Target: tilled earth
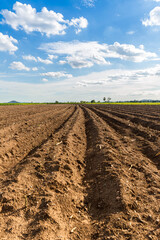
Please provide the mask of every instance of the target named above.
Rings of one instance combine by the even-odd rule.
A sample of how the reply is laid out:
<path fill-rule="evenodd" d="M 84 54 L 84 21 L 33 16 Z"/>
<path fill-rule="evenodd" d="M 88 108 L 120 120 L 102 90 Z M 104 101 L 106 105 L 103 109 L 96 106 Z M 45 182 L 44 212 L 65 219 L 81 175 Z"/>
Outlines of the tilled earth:
<path fill-rule="evenodd" d="M 95 239 L 102 240 L 160 240 L 160 112 L 160 106 L 155 105 L 35 105 L 28 106 L 0 106 L 0 236 L 0 240 L 17 240 L 21 239 L 30 240 L 91 240 Z"/>

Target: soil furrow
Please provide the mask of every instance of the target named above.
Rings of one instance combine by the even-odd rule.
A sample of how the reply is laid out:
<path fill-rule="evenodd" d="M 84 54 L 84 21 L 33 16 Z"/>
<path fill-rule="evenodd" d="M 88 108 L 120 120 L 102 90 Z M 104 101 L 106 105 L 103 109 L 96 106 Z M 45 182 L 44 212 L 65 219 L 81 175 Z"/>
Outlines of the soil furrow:
<path fill-rule="evenodd" d="M 87 109 L 98 130 L 100 139 L 98 141 L 101 147 L 99 155 L 97 150 L 95 150 L 96 146 L 92 146 L 92 149 L 87 171 L 87 176 L 90 176 L 91 172 L 96 172 L 94 177 L 89 177 L 91 184 L 88 204 L 91 209 L 91 214 L 93 217 L 93 221 L 96 219 L 94 228 L 95 230 L 97 225 L 97 232 L 93 234 L 93 239 L 148 239 L 151 237 L 158 240 L 159 236 L 159 224 L 158 220 L 159 208 L 157 204 L 159 203 L 159 196 L 160 178 L 154 165 L 151 163 L 138 151 L 133 150 L 129 142 L 127 148 L 125 146 L 120 135 L 112 130 L 105 122 L 94 113 Z M 97 133 L 93 125 L 89 122 L 90 131 L 88 138 L 92 145 L 94 141 L 94 134 Z M 95 204 L 92 210 L 91 206 L 96 200 L 96 195 L 102 196 L 96 204 L 100 203 L 100 209 L 97 209 Z M 113 176 L 112 185 L 108 182 L 104 184 L 106 180 L 110 175 Z M 115 201 L 120 201 L 121 210 L 113 211 L 119 204 Z M 99 175 L 99 185 L 96 176 Z M 92 167 L 94 171 L 88 170 Z M 119 183 L 114 186 L 115 181 Z M 155 229 L 156 234 L 153 233 L 153 229 Z M 89 135 L 92 131 L 93 135 Z M 107 205 L 109 201 L 109 206 Z"/>
<path fill-rule="evenodd" d="M 157 123 L 148 118 L 144 119 L 143 116 L 136 116 L 137 123 L 129 120 L 133 117 L 129 112 L 143 114 L 158 117 L 158 107 L 144 107 L 101 105 L 67 105 L 54 107 L 45 105 L 31 108 L 31 114 L 29 114 L 29 106 L 24 108 L 18 107 L 18 119 L 13 113 L 12 117 L 20 120 L 20 111 L 26 114 L 22 119 L 22 123 L 17 123 L 17 127 L 12 126 L 9 130 L 5 129 L 7 136 L 0 131 L 2 137 L 0 148 L 1 161 L 0 166 L 4 173 L 0 182 L 0 239 L 11 240 L 54 240 L 130 240 L 156 240 L 160 239 L 159 205 L 160 201 L 160 179 L 159 164 L 160 160 L 159 143 L 159 130 L 155 130 L 150 127 Z M 146 128 L 143 120 L 152 122 Z M 12 145 L 5 149 L 3 143 Z M 17 131 L 16 144 L 13 140 Z M 9 153 L 12 147 L 14 153 Z M 17 149 L 17 142 L 20 148 Z"/>
<path fill-rule="evenodd" d="M 158 131 L 152 131 L 152 132 L 148 129 L 146 129 L 139 125 L 132 125 L 132 123 L 131 122 L 123 121 L 119 118 L 116 118 L 110 114 L 107 113 L 93 108 L 92 110 L 101 117 L 114 129 L 121 135 L 124 136 L 124 142 L 126 142 L 126 146 L 130 140 L 132 143 L 132 145 L 135 149 L 140 151 L 152 161 L 157 166 L 158 170 L 160 167 L 159 154 L 156 158 L 156 155 L 159 151 L 159 143 L 160 139 Z"/>
<path fill-rule="evenodd" d="M 89 239 L 90 231 L 90 221 L 83 203 L 84 193 L 84 188 L 82 184 L 82 177 L 84 173 L 84 157 L 86 146 L 85 137 L 84 118 L 82 110 L 78 107 L 77 111 L 56 132 L 52 137 L 33 153 L 27 157 L 21 164 L 23 167 L 12 172 L 13 181 L 2 188 L 2 201 L 1 221 L 3 228 L 2 232 L 0 235 L 1 239 L 7 235 L 8 240 L 18 237 L 17 239 L 42 239 L 46 240 L 53 239 L 60 239 L 64 240 L 71 239 Z"/>
<path fill-rule="evenodd" d="M 55 134 L 61 130 L 68 121 L 72 118 L 75 113 L 77 109 L 76 106 L 74 110 L 69 116 L 70 117 L 66 117 L 68 118 L 63 121 L 61 125 L 57 128 L 45 139 L 37 146 L 30 150 L 28 154 L 22 159 L 13 167 L 9 170 L 5 172 L 4 171 L 4 175 L 3 178 L 6 174 L 7 178 L 14 173 L 14 177 L 13 180 L 10 176 L 11 180 L 9 182 L 7 179 L 7 183 L 14 181 L 15 176 L 20 173 L 20 172 L 23 168 L 23 164 L 26 164 L 28 158 L 33 155 L 36 154 L 37 151 L 43 147 L 43 145 L 45 145 Z"/>
<path fill-rule="evenodd" d="M 16 113 L 14 107 L 14 106 L 7 106 L 3 107 L 6 110 L 2 111 L 2 107 L 1 105 L 0 107 L 0 113 L 1 111 L 0 120 L 0 131 L 7 127 L 11 126 L 12 124 L 14 125 L 23 121 L 29 122 L 28 121 L 38 117 L 42 117 L 42 115 L 51 115 L 49 114 L 53 112 L 53 107 L 55 112 L 57 110 L 62 110 L 64 111 L 66 107 L 66 110 L 72 106 L 56 105 L 49 105 L 48 103 L 47 108 L 45 105 L 33 106 L 32 105 L 28 106 L 17 106 L 16 109 Z"/>
<path fill-rule="evenodd" d="M 156 122 L 154 118 L 150 119 L 146 117 L 145 118 L 141 116 L 142 117 L 138 116 L 140 117 L 135 117 L 135 114 L 131 114 L 134 116 L 132 116 L 126 113 L 118 113 L 111 110 L 99 109 L 98 110 L 104 111 L 103 112 L 111 114 L 111 115 L 119 117 L 121 119 L 128 120 L 133 123 L 138 124 L 143 126 L 141 127 L 148 127 L 154 130 L 160 130 L 160 124 L 157 124 L 160 122 L 160 118 L 156 119 L 157 120 Z M 94 108 L 96 109 L 98 108 Z"/>
<path fill-rule="evenodd" d="M 159 117 L 157 116 L 151 115 L 153 116 L 146 114 L 148 113 L 143 114 L 145 113 L 136 113 L 138 112 L 133 109 L 132 109 L 133 111 L 132 112 L 126 109 L 119 108 L 119 109 L 114 107 L 113 105 L 109 107 L 108 105 L 107 107 L 99 106 L 97 107 L 98 109 L 106 111 L 112 113 L 117 114 L 117 117 L 119 114 L 119 116 L 123 115 L 121 116 L 126 116 L 126 118 L 129 117 L 133 118 L 137 117 L 137 120 L 143 118 L 141 119 L 145 120 L 158 121 L 159 123 L 160 119 L 160 115 Z M 96 106 L 95 107 L 96 109 Z"/>
<path fill-rule="evenodd" d="M 137 106 L 133 105 L 122 105 L 110 104 L 112 105 L 108 104 L 110 105 L 97 105 L 98 108 L 102 109 L 106 109 L 106 110 L 108 109 L 124 113 L 132 113 L 144 115 L 148 115 L 160 117 L 159 109 L 159 105 L 138 105 L 140 106 L 136 105 Z M 94 105 L 93 105 L 91 106 L 96 106 Z"/>
<path fill-rule="evenodd" d="M 64 120 L 68 119 L 68 117 L 72 115 L 74 111 L 74 107 L 72 105 L 72 108 L 69 108 L 68 111 L 64 111 L 65 109 L 58 111 L 53 112 L 50 116 L 45 116 L 39 120 L 39 118 L 32 120 L 34 121 L 29 121 L 28 123 L 24 122 L 23 121 L 20 127 L 19 124 L 16 128 L 12 128 L 6 133 L 5 134 L 5 138 L 3 137 L 1 141 L 0 150 L 0 160 L 1 164 L 2 162 L 0 172 L 4 172 L 9 167 L 14 165 L 27 155 L 27 154 L 38 146 L 50 136 L 52 132 L 62 124 Z"/>
<path fill-rule="evenodd" d="M 88 209 L 88 212 L 91 216 L 94 231 L 91 236 L 91 239 L 104 239 L 109 235 L 106 222 L 109 221 L 110 216 L 118 213 L 126 209 L 121 197 L 121 185 L 120 180 L 118 174 L 112 166 L 113 162 L 112 156 L 107 156 L 108 147 L 106 143 L 104 143 L 105 138 L 107 135 L 107 130 L 103 121 L 99 119 L 94 115 L 88 109 L 84 108 L 86 123 L 87 149 L 85 158 L 86 164 L 86 174 L 84 179 L 84 183 L 87 188 L 87 195 L 85 199 L 85 203 Z M 104 131 L 106 133 L 103 135 Z"/>

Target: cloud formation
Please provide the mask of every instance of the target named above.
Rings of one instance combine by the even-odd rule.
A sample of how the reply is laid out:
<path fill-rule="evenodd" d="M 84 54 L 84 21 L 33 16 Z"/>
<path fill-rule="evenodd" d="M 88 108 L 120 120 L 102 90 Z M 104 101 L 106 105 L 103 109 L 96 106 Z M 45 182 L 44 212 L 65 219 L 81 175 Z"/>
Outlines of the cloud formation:
<path fill-rule="evenodd" d="M 145 26 L 160 26 L 160 7 L 155 7 L 154 9 L 150 11 L 149 16 L 149 18 L 142 21 L 142 24 Z"/>
<path fill-rule="evenodd" d="M 75 30 L 77 34 L 80 32 L 82 31 L 80 30 L 87 28 L 88 24 L 88 22 L 86 18 L 82 17 L 78 18 L 74 18 L 70 21 L 69 25 L 72 26 L 74 26 L 76 30 Z"/>
<path fill-rule="evenodd" d="M 53 60 L 53 59 L 57 59 L 59 57 L 55 55 L 48 54 L 48 59 Z"/>
<path fill-rule="evenodd" d="M 26 56 L 22 56 L 22 57 L 24 60 L 33 61 L 37 62 L 37 60 L 34 56 L 28 55 L 24 55 Z"/>
<path fill-rule="evenodd" d="M 20 71 L 25 70 L 26 71 L 30 71 L 30 68 L 26 67 L 22 62 L 17 62 L 15 61 L 11 63 L 9 67 L 10 68 L 14 70 L 19 70 Z"/>
<path fill-rule="evenodd" d="M 39 57 L 37 57 L 38 62 L 40 62 L 48 65 L 49 64 L 53 64 L 53 62 L 51 60 L 47 59 L 43 59 Z"/>
<path fill-rule="evenodd" d="M 43 76 L 53 78 L 59 78 L 63 77 L 68 78 L 72 78 L 72 75 L 70 74 L 68 74 L 64 72 L 45 72 L 47 73 L 42 73 L 41 76 Z"/>
<path fill-rule="evenodd" d="M 143 89 L 148 86 L 145 86 L 146 82 L 150 79 L 150 81 L 153 88 L 153 83 L 156 79 L 157 84 L 159 82 L 160 74 L 160 64 L 158 64 L 153 67 L 137 70 L 123 70 L 119 69 L 103 71 L 98 73 L 92 73 L 84 77 L 85 76 L 76 78 L 80 80 L 75 83 L 79 86 L 87 87 L 88 86 L 95 86 L 100 85 L 110 87 L 117 85 L 126 85 L 129 87 L 131 84 L 136 85 L 143 83 L 144 84 Z"/>
<path fill-rule="evenodd" d="M 94 7 L 95 5 L 95 1 L 97 0 L 82 0 L 82 4 L 87 7 Z"/>
<path fill-rule="evenodd" d="M 105 60 L 106 55 L 105 51 L 106 47 L 106 45 L 100 44 L 97 42 L 87 42 L 74 41 L 70 42 L 57 42 L 45 44 L 40 47 L 40 49 L 42 49 L 50 53 L 64 56 L 62 60 L 58 63 L 63 64 L 68 64 L 73 68 L 78 68 L 91 67 L 95 64 L 110 64 L 109 62 Z"/>
<path fill-rule="evenodd" d="M 4 52 L 8 51 L 11 55 L 12 54 L 19 49 L 18 48 L 18 47 L 13 44 L 17 44 L 19 42 L 11 36 L 10 37 L 7 35 L 3 35 L 0 31 L 0 51 Z"/>
<path fill-rule="evenodd" d="M 73 26 L 76 28 L 76 32 L 79 33 L 82 29 L 87 27 L 88 23 L 87 19 L 83 17 L 77 18 L 72 18 L 70 22 L 70 20 L 65 20 L 63 15 L 61 13 L 57 13 L 52 10 L 49 11 L 46 7 L 42 8 L 41 12 L 37 12 L 35 8 L 34 8 L 29 4 L 23 4 L 19 2 L 16 2 L 13 6 L 13 8 L 14 12 L 10 11 L 6 9 L 2 10 L 1 13 L 2 14 L 4 18 L 1 23 L 5 23 L 9 25 L 14 29 L 17 30 L 21 29 L 25 31 L 26 33 L 30 33 L 34 31 L 39 32 L 43 34 L 45 34 L 49 37 L 51 35 L 63 35 L 66 33 L 66 29 L 71 26 Z"/>
<path fill-rule="evenodd" d="M 48 79 L 44 78 L 41 80 L 44 82 L 48 82 Z"/>
<path fill-rule="evenodd" d="M 52 54 L 61 55 L 62 59 L 58 62 L 61 64 L 68 64 L 73 68 L 78 68 L 91 67 L 95 64 L 102 65 L 108 65 L 111 63 L 105 59 L 115 58 L 128 61 L 138 62 L 142 62 L 146 60 L 150 60 L 155 58 L 158 56 L 154 53 L 145 51 L 143 45 L 140 45 L 137 49 L 134 45 L 126 44 L 121 44 L 117 42 L 116 42 L 112 45 L 104 44 L 106 43 L 101 44 L 95 41 L 87 42 L 74 41 L 70 42 L 57 42 L 49 43 L 41 45 L 40 49 L 45 51 L 48 53 Z"/>
<path fill-rule="evenodd" d="M 32 70 L 33 71 L 38 71 L 38 68 L 37 67 L 33 67 Z"/>
<path fill-rule="evenodd" d="M 142 62 L 146 60 L 153 59 L 151 58 L 155 58 L 158 56 L 154 53 L 145 51 L 143 45 L 140 45 L 137 49 L 134 45 L 128 44 L 121 44 L 117 42 L 116 42 L 112 45 L 108 45 L 108 52 L 107 57 L 114 58 L 118 58 L 122 60 L 130 61 L 135 62 Z"/>
<path fill-rule="evenodd" d="M 132 35 L 135 34 L 135 31 L 128 31 L 127 33 L 128 35 Z"/>
<path fill-rule="evenodd" d="M 48 59 L 42 59 L 41 57 L 37 57 L 37 58 L 31 55 L 25 55 L 21 57 L 23 58 L 23 59 L 28 61 L 32 61 L 39 62 L 49 65 L 47 64 L 53 64 L 53 62 L 49 59 L 53 58 L 52 59 L 54 58 L 52 56 L 51 58 L 51 54 L 49 58 L 48 56 Z"/>
<path fill-rule="evenodd" d="M 93 72 L 89 74 L 70 78 L 65 78 L 61 81 L 47 81 L 42 79 L 44 78 L 50 80 L 49 77 L 42 77 L 40 83 L 28 82 L 25 83 L 20 81 L 17 82 L 18 78 L 21 79 L 23 75 L 26 76 L 26 73 L 22 73 L 21 75 L 18 75 L 13 79 L 9 73 L 5 74 L 0 74 L 0 96 L 4 97 L 5 101 L 9 101 L 9 99 L 17 99 L 17 101 L 20 101 L 51 102 L 56 100 L 61 101 L 69 101 L 92 100 L 90 99 L 101 100 L 105 96 L 110 96 L 113 100 L 128 100 L 148 98 L 157 99 L 159 98 L 160 90 L 159 91 L 160 73 L 160 64 L 153 67 L 136 70 L 130 69 L 115 69 L 97 72 Z M 13 80 L 8 82 L 7 79 Z M 61 93 L 64 92 L 64 95 Z"/>

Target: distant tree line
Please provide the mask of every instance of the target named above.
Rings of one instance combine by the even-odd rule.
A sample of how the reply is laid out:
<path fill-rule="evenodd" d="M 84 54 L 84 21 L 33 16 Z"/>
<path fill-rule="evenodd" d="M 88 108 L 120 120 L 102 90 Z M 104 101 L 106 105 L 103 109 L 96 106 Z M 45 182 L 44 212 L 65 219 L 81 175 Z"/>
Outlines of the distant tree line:
<path fill-rule="evenodd" d="M 105 96 L 103 99 L 104 104 L 105 103 L 109 103 L 111 100 L 110 96 L 109 98 L 108 96 L 107 100 Z M 102 103 L 99 101 L 95 102 L 97 101 L 94 100 L 91 100 L 91 103 Z"/>
<path fill-rule="evenodd" d="M 93 99 L 90 101 L 91 102 L 82 100 L 79 102 L 61 102 L 56 100 L 55 102 L 48 102 L 48 104 L 80 104 L 78 103 L 82 104 L 93 103 L 91 104 L 98 103 L 111 103 L 111 97 L 103 97 L 103 101 L 98 100 L 97 102 L 95 99 Z M 116 101 L 113 103 L 146 103 L 144 102 L 149 103 L 160 103 L 160 100 L 144 99 L 142 100 L 138 100 L 122 101 Z"/>

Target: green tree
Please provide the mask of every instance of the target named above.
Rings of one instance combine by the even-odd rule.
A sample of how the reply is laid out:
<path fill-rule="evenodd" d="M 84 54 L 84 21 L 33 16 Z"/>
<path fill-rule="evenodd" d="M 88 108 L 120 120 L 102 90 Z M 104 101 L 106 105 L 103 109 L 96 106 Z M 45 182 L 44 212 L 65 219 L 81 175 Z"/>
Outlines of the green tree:
<path fill-rule="evenodd" d="M 111 98 L 109 96 L 107 99 L 107 102 L 110 102 L 111 100 Z"/>
<path fill-rule="evenodd" d="M 104 96 L 103 101 L 106 102 L 106 97 L 105 98 Z"/>

